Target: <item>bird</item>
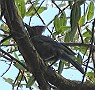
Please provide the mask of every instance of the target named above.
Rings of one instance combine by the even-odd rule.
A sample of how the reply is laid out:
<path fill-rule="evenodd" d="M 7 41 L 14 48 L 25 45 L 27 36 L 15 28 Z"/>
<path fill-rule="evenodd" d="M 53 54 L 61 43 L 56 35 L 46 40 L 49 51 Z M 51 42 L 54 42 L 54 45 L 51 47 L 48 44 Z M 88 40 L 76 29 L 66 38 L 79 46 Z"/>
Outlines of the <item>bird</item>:
<path fill-rule="evenodd" d="M 72 59 L 70 55 L 74 56 L 75 54 L 70 48 L 65 45 L 60 43 L 60 42 L 55 41 L 51 38 L 47 36 L 42 35 L 43 31 L 44 32 L 46 28 L 46 26 L 35 26 L 31 27 L 30 25 L 25 24 L 25 28 L 26 27 L 28 32 L 30 36 L 30 38 L 33 44 L 40 56 L 44 61 L 49 61 L 47 62 L 52 61 L 54 61 L 55 62 L 59 60 L 64 60 L 70 63 L 83 74 L 84 74 L 84 71 L 80 64 L 76 61 Z"/>
<path fill-rule="evenodd" d="M 42 33 L 45 31 L 46 27 L 47 26 L 34 26 L 30 27 L 32 26 L 26 24 L 25 22 L 24 25 L 27 29 L 30 36 L 31 37 L 38 36 L 36 35 L 41 35 L 42 37 Z M 64 47 L 65 52 L 69 53 L 68 54 L 73 56 L 77 54 L 75 53 L 63 43 L 59 43 L 62 44 Z"/>

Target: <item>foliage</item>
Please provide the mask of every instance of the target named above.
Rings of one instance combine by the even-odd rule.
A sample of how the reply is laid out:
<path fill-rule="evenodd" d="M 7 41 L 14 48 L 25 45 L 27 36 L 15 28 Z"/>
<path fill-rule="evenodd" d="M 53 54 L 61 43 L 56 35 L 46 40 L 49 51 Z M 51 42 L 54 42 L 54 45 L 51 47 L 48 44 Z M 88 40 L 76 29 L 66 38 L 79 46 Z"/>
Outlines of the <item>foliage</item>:
<path fill-rule="evenodd" d="M 40 14 L 46 11 L 50 5 L 45 0 L 41 2 L 40 0 L 33 1 L 29 0 L 15 0 L 15 3 L 17 7 L 19 15 L 23 19 L 26 17 L 31 17 L 29 22 L 33 22 L 31 19 L 33 16 L 37 16 L 42 22 L 44 25 L 48 25 L 48 27 L 52 24 L 53 24 L 53 28 L 50 29 L 49 32 L 51 34 L 51 38 L 52 37 L 60 42 L 61 41 L 65 43 L 67 45 L 73 50 L 77 53 L 76 57 L 71 57 L 77 60 L 80 64 L 84 66 L 84 68 L 87 67 L 86 65 L 89 59 L 91 64 L 92 62 L 94 66 L 95 66 L 94 52 L 95 52 L 94 45 L 94 40 L 91 44 L 93 33 L 92 35 L 93 31 L 92 32 L 93 26 L 92 28 L 93 24 L 95 28 L 95 22 L 94 24 L 92 23 L 95 18 L 94 2 L 92 1 L 82 1 L 78 0 L 70 1 L 58 1 L 61 3 L 57 3 L 57 1 L 53 2 L 51 0 L 52 7 L 50 8 L 54 8 L 55 5 L 58 10 L 59 10 L 58 14 L 56 14 L 54 18 L 47 24 L 45 24 L 45 20 L 43 20 Z M 27 71 L 23 66 L 16 62 L 12 62 L 15 64 L 13 64 L 19 71 L 17 78 L 14 81 L 13 79 L 4 77 L 4 80 L 10 84 L 14 87 L 21 87 L 26 86 L 26 87 L 31 89 L 31 86 L 34 85 L 35 81 L 35 77 L 28 72 Z M 15 41 L 11 38 L 6 40 L 1 44 L 0 48 L 5 48 L 5 49 L 8 54 L 10 54 L 16 59 L 25 65 L 26 65 L 19 51 Z M 0 39 L 2 39 L 2 40 L 6 37 L 10 35 L 10 31 L 3 18 L 1 18 L 0 35 Z M 54 64 L 55 67 L 58 67 L 58 73 L 61 74 L 62 74 L 63 69 L 66 68 L 66 69 L 71 68 L 71 65 L 69 63 L 65 62 L 59 61 L 59 66 L 58 64 Z M 87 72 L 87 79 L 88 81 L 95 82 L 95 74 L 93 71 L 95 67 L 93 67 L 89 66 L 89 67 L 91 70 L 91 72 Z M 4 56 L 3 53 L 0 52 L 0 56 L 3 57 L 3 61 L 7 61 L 8 59 L 10 62 L 10 57 L 7 55 Z M 89 48 L 92 43 L 93 47 L 92 55 L 91 56 L 89 52 L 90 52 L 90 48 Z M 22 84 L 23 81 L 27 82 L 25 83 L 27 84 Z M 84 57 L 88 58 L 87 59 L 86 61 Z M 10 69 L 8 68 L 9 69 L 5 71 L 7 71 Z M 45 2 L 46 4 L 46 5 L 44 4 Z M 3 12 L 1 11 L 0 11 L 1 13 Z M 90 59 L 89 56 L 89 54 L 90 55 Z M 48 15 L 47 17 L 49 18 Z M 69 44 L 67 43 L 70 42 Z M 11 66 L 10 64 L 9 67 Z M 36 85 L 35 83 L 35 87 Z"/>

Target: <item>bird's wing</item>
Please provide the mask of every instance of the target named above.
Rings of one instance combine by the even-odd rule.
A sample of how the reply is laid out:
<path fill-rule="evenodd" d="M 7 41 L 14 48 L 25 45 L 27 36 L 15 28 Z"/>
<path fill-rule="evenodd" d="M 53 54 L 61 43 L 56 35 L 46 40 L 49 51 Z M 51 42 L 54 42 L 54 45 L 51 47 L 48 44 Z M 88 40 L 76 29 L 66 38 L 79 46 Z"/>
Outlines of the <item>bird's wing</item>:
<path fill-rule="evenodd" d="M 64 46 L 64 47 L 68 53 L 69 54 L 73 56 L 77 54 L 71 50 L 68 46 L 64 45 L 64 43 L 59 43 Z"/>
<path fill-rule="evenodd" d="M 52 46 L 58 48 L 62 49 L 68 54 L 74 56 L 75 54 L 72 50 L 65 45 L 56 41 L 55 42 L 52 38 L 40 35 L 39 36 L 35 36 L 31 38 L 39 39 L 40 42 L 44 42 L 48 44 L 52 44 Z"/>

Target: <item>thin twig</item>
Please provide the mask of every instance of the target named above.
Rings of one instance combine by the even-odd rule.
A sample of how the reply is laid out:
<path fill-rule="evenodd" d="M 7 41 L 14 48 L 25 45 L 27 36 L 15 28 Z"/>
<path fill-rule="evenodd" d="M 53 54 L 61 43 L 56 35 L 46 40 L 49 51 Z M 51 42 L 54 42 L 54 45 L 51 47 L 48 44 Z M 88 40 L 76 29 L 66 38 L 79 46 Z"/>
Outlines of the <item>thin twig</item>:
<path fill-rule="evenodd" d="M 81 43 L 67 43 L 63 42 L 65 43 L 60 43 L 67 46 L 81 46 L 91 48 L 91 44 L 87 43 L 89 44 Z M 92 46 L 93 50 L 95 50 L 95 45 Z"/>
<path fill-rule="evenodd" d="M 14 90 L 14 87 L 17 80 L 19 76 L 20 72 L 19 70 L 18 76 L 17 74 L 15 81 L 14 79 L 14 82 L 12 86 L 12 90 Z"/>
<path fill-rule="evenodd" d="M 90 23 L 95 19 L 91 19 L 93 20 L 88 21 L 84 24 L 81 26 L 84 26 L 89 23 Z"/>
<path fill-rule="evenodd" d="M 35 7 L 34 8 L 34 9 L 40 19 L 45 26 L 47 26 L 41 16 L 40 16 Z M 52 33 L 49 29 L 48 27 L 47 27 L 48 31 L 52 34 Z"/>
<path fill-rule="evenodd" d="M 12 46 L 16 46 L 18 44 L 7 44 L 5 45 L 1 45 L 1 47 L 6 46 L 4 47 Z"/>
<path fill-rule="evenodd" d="M 39 18 L 40 18 L 44 25 L 45 24 L 46 25 L 44 21 L 38 13 L 38 11 L 39 9 L 36 10 L 36 9 L 31 1 L 32 0 L 29 0 L 29 1 L 33 7 L 35 11 L 34 15 L 35 14 L 37 14 Z M 40 7 L 39 6 L 39 8 L 40 8 Z"/>
<path fill-rule="evenodd" d="M 6 37 L 0 41 L 0 45 L 1 44 L 12 37 L 12 35 L 10 35 Z"/>
<path fill-rule="evenodd" d="M 11 67 L 12 63 L 12 61 L 9 65 L 9 67 L 7 69 L 1 76 L 2 77 L 8 72 Z"/>
<path fill-rule="evenodd" d="M 60 12 L 46 25 L 49 26 L 61 13 L 62 12 Z M 70 6 L 68 5 L 61 11 L 63 11 Z"/>
<path fill-rule="evenodd" d="M 83 79 L 82 80 L 81 85 L 83 85 L 84 79 L 86 75 L 87 69 L 90 59 L 90 57 L 92 53 L 93 49 L 94 37 L 94 31 L 95 19 L 94 20 L 92 24 L 92 33 L 91 42 L 91 46 L 89 54 L 88 59 L 85 70 L 85 74 L 83 75 Z M 82 87 L 81 88 L 82 90 Z"/>
<path fill-rule="evenodd" d="M 88 66 L 84 64 L 81 65 L 86 66 L 94 71 L 95 69 L 95 68 L 94 68 L 90 66 Z"/>
<path fill-rule="evenodd" d="M 0 29 L 1 31 L 7 34 L 9 34 L 9 32 L 1 28 Z"/>
<path fill-rule="evenodd" d="M 28 71 L 30 70 L 22 63 L 18 60 L 16 59 L 8 53 L 1 49 L 0 50 L 0 51 L 6 55 L 11 58 L 11 61 L 15 61 L 19 63 L 21 65 Z"/>
<path fill-rule="evenodd" d="M 38 8 L 34 14 L 30 17 L 29 24 L 30 25 L 31 20 L 32 16 L 36 14 L 37 11 L 38 13 L 38 11 L 43 3 L 44 3 L 45 0 L 43 0 Z M 29 0 L 29 1 L 32 5 L 34 8 L 33 4 L 34 3 L 30 1 L 32 0 Z"/>
<path fill-rule="evenodd" d="M 80 31 L 80 28 L 78 24 L 78 30 L 81 40 L 82 43 L 84 43 L 83 37 Z"/>
<path fill-rule="evenodd" d="M 25 83 L 26 82 L 27 84 L 27 80 L 24 74 Z M 33 90 L 33 88 L 31 87 L 28 88 L 31 90 Z"/>
<path fill-rule="evenodd" d="M 18 90 L 20 85 L 23 78 L 24 71 L 21 71 L 19 68 L 20 73 L 19 76 L 21 74 L 22 75 L 21 78 L 18 83 L 17 90 Z"/>
<path fill-rule="evenodd" d="M 62 11 L 57 4 L 52 0 L 52 3 L 58 8 L 61 13 L 63 13 L 63 9 Z"/>

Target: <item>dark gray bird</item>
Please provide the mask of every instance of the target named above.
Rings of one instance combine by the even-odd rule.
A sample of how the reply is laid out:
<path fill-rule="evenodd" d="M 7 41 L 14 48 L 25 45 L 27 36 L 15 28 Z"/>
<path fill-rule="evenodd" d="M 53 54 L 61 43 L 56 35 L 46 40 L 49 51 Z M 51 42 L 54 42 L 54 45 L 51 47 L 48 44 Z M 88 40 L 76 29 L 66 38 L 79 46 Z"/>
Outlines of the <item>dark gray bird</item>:
<path fill-rule="evenodd" d="M 29 33 L 30 37 L 35 37 L 33 36 L 41 35 L 42 37 L 42 33 L 45 31 L 46 27 L 47 26 L 32 26 L 32 27 L 28 25 L 26 23 L 24 24 L 27 29 Z M 65 51 L 66 52 L 70 55 L 74 56 L 75 55 L 77 54 L 72 51 L 72 50 L 62 43 L 63 46 Z M 50 38 L 49 36 L 48 38 Z M 60 42 L 60 44 L 61 44 L 61 43 Z"/>
<path fill-rule="evenodd" d="M 36 49 L 43 60 L 48 61 L 55 61 L 55 62 L 59 60 L 64 60 L 70 63 L 83 74 L 84 74 L 84 71 L 80 64 L 78 63 L 69 56 L 71 55 L 75 55 L 75 54 L 71 49 L 66 46 L 65 45 L 53 40 L 52 38 L 48 37 L 42 35 L 43 31 L 45 31 L 45 28 L 47 27 L 43 26 L 38 26 L 30 27 L 29 25 L 25 24 L 25 28 L 26 27 L 28 32 L 29 32 L 30 37 Z"/>

